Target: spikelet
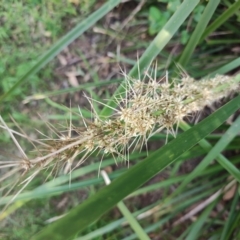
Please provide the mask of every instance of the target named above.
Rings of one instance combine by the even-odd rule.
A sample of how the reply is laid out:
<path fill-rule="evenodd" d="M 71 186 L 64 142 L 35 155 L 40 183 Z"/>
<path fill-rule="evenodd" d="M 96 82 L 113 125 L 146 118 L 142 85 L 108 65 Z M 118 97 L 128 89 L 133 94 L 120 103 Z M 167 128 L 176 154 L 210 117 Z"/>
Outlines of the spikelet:
<path fill-rule="evenodd" d="M 8 128 L 2 119 L 2 128 L 8 131 L 21 153 L 23 160 L 13 162 L 5 161 L 0 162 L 0 168 L 10 168 L 10 172 L 6 172 L 4 175 L 0 176 L 0 180 L 4 180 L 21 169 L 23 178 L 22 184 L 24 188 L 42 169 L 50 169 L 50 174 L 61 169 L 65 168 L 65 172 L 72 170 L 80 165 L 94 152 L 101 153 L 102 155 L 109 154 L 113 155 L 116 159 L 120 157 L 128 161 L 129 150 L 134 150 L 136 146 L 143 146 L 151 136 L 158 132 L 163 131 L 176 136 L 176 132 L 179 122 L 187 115 L 201 111 L 206 105 L 210 106 L 216 101 L 227 96 L 232 92 L 237 91 L 239 86 L 235 78 L 224 76 L 217 76 L 213 78 L 197 81 L 190 77 L 186 76 L 179 80 L 168 81 L 168 76 L 162 81 L 158 81 L 155 76 L 153 79 L 148 73 L 145 73 L 144 81 L 137 79 L 132 79 L 126 75 L 124 84 L 125 92 L 125 97 L 120 97 L 115 99 L 117 106 L 114 110 L 114 114 L 105 119 L 101 119 L 93 108 L 94 117 L 93 121 L 87 124 L 81 115 L 85 128 L 81 128 L 72 126 L 70 130 L 74 130 L 77 134 L 77 137 L 63 136 L 43 142 L 35 141 L 37 145 L 37 156 L 33 158 L 29 158 L 20 147 L 14 136 L 15 134 L 22 135 Z M 30 176 L 25 174 L 29 172 L 33 173 Z M 89 99 L 90 103 L 95 100 Z M 81 158 L 77 157 L 81 154 Z"/>

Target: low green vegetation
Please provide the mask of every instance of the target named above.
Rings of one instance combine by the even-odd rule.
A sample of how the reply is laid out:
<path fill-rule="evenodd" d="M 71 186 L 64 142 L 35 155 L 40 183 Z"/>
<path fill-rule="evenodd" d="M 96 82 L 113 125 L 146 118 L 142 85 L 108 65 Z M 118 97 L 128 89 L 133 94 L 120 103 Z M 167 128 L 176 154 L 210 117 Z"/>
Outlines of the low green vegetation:
<path fill-rule="evenodd" d="M 1 80 L 0 85 L 1 142 L 0 151 L 0 204 L 2 208 L 0 215 L 0 239 L 32 239 L 36 240 L 53 239 L 100 239 L 216 239 L 227 240 L 240 238 L 239 184 L 240 180 L 239 161 L 239 76 L 238 71 L 240 64 L 238 44 L 239 32 L 240 1 L 217 0 L 125 1 L 77 1 L 42 1 L 38 0 L 8 1 L 3 0 L 0 7 L 0 44 L 1 48 L 0 69 Z M 120 73 L 119 64 L 124 70 L 124 74 Z M 221 78 L 216 74 L 229 75 Z M 170 120 L 170 111 L 174 116 Z"/>
<path fill-rule="evenodd" d="M 27 71 L 37 63 L 37 59 L 53 44 L 79 21 L 83 20 L 87 13 L 89 13 L 93 8 L 95 1 L 45 1 L 40 0 L 12 1 L 2 0 L 0 8 L 0 19 L 1 23 L 0 30 L 0 93 L 3 94 L 7 93 Z M 18 112 L 21 108 L 16 108 L 19 104 L 18 99 L 23 99 L 27 96 L 42 91 L 49 90 L 54 86 L 55 68 L 54 64 L 49 64 L 44 70 L 37 74 L 30 76 L 28 84 L 24 84 L 9 95 L 9 102 L 0 107 L 2 116 L 3 114 L 7 119 L 10 112 L 17 121 L 27 120 L 24 115 Z"/>

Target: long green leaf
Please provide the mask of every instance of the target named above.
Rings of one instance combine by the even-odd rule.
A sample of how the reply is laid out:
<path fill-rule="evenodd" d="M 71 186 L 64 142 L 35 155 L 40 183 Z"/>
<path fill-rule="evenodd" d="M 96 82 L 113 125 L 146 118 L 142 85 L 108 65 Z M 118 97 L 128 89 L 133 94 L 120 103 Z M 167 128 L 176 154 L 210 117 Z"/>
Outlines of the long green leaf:
<path fill-rule="evenodd" d="M 240 1 L 238 0 L 234 3 L 234 4 L 225 11 L 224 10 L 223 14 L 218 17 L 205 31 L 202 36 L 200 41 L 202 41 L 211 33 L 219 27 L 230 18 L 233 14 L 239 10 L 240 6 Z"/>
<path fill-rule="evenodd" d="M 190 59 L 191 56 L 198 43 L 200 38 L 206 27 L 211 18 L 217 7 L 220 2 L 220 0 L 210 0 L 202 15 L 200 20 L 197 25 L 195 29 L 180 58 L 178 62 L 182 67 L 185 67 Z"/>
<path fill-rule="evenodd" d="M 193 240 L 198 239 L 200 231 L 207 218 L 212 210 L 216 204 L 216 201 L 215 201 L 211 203 L 203 212 L 197 220 L 193 225 L 191 228 L 191 229 L 188 235 L 185 239 L 188 240 Z"/>
<path fill-rule="evenodd" d="M 230 71 L 240 66 L 240 57 L 237 58 L 230 62 L 226 64 L 220 68 L 213 72 L 208 76 L 213 77 L 217 74 L 225 74 Z"/>
<path fill-rule="evenodd" d="M 138 237 L 139 240 L 150 240 L 149 236 L 146 234 L 144 230 L 141 226 L 137 220 L 129 210 L 126 205 L 125 205 L 123 201 L 119 201 L 121 202 L 117 203 L 117 206 L 119 210 L 125 218 L 131 227 L 134 232 L 135 232 Z M 101 171 L 102 177 L 103 177 L 105 182 L 107 185 L 110 184 L 110 180 L 106 172 L 105 171 Z"/>
<path fill-rule="evenodd" d="M 81 84 L 81 85 L 77 87 L 73 87 L 59 90 L 53 91 L 49 91 L 44 93 L 36 94 L 26 97 L 24 101 L 22 102 L 26 103 L 31 102 L 29 101 L 43 99 L 49 97 L 55 96 L 68 93 L 73 93 L 79 91 L 83 89 L 89 89 L 99 87 L 116 83 L 120 83 L 124 80 L 122 79 L 112 79 L 108 81 L 101 80 L 97 83 L 91 83 Z"/>
<path fill-rule="evenodd" d="M 185 0 L 162 29 L 157 35 L 146 50 L 139 60 L 134 66 L 129 73 L 129 77 L 136 78 L 140 75 L 139 71 L 143 71 L 147 69 L 150 64 L 154 59 L 166 45 L 170 40 L 185 20 L 190 14 L 199 2 L 199 0 Z M 107 105 L 113 108 L 116 104 L 116 101 L 114 100 L 114 96 L 116 96 L 123 93 L 125 89 L 124 85 L 122 85 L 115 91 L 114 95 L 109 101 Z M 102 117 L 111 115 L 112 109 L 106 106 L 105 106 L 101 112 Z"/>
<path fill-rule="evenodd" d="M 221 239 L 219 240 L 225 240 L 229 239 L 229 234 L 230 236 L 231 232 L 230 230 L 232 225 L 236 220 L 236 211 L 237 205 L 239 202 L 239 195 L 236 191 L 234 198 L 232 202 L 231 208 L 229 213 L 228 218 L 225 225 L 224 226 L 221 236 Z M 228 234 L 228 238 L 227 236 Z"/>
<path fill-rule="evenodd" d="M 100 19 L 116 6 L 122 1 L 120 0 L 110 0 L 101 6 L 98 10 L 93 13 L 70 31 L 70 32 L 63 37 L 55 44 L 43 55 L 40 58 L 34 66 L 25 74 L 12 86 L 10 90 L 1 96 L 0 97 L 0 103 L 4 100 L 17 88 L 31 76 L 35 74 L 43 67 L 48 63 L 60 52 L 77 38 L 88 29 L 91 27 Z"/>
<path fill-rule="evenodd" d="M 139 240 L 150 240 L 150 239 L 146 233 L 145 234 L 144 230 L 138 222 L 131 213 L 123 202 L 124 201 L 120 201 L 117 205 L 118 208 L 121 212 L 125 218 L 128 222 L 131 227 L 134 231 L 136 235 L 137 235 Z"/>
<path fill-rule="evenodd" d="M 64 239 L 68 239 L 78 232 L 81 231 L 94 221 L 116 205 L 120 201 L 155 175 L 176 160 L 182 154 L 191 148 L 218 127 L 232 114 L 240 107 L 240 95 L 224 106 L 195 126 L 189 130 L 181 134 L 175 139 L 149 156 L 144 160 L 130 169 L 120 177 L 112 182 L 110 185 L 102 189 L 95 195 L 91 197 L 86 201 L 72 210 L 63 218 L 47 227 L 41 232 L 32 238 L 34 240 L 40 240 L 49 239 L 53 240 Z"/>
<path fill-rule="evenodd" d="M 199 143 L 205 150 L 208 149 L 209 151 L 205 158 L 201 161 L 197 167 L 190 173 L 188 175 L 182 182 L 181 184 L 175 192 L 174 190 L 174 195 L 176 195 L 183 190 L 184 187 L 195 178 L 200 175 L 205 168 L 216 158 L 219 163 L 239 182 L 240 182 L 240 171 L 229 161 L 224 156 L 220 154 L 233 139 L 235 138 L 239 131 L 240 127 L 240 116 L 229 128 L 222 137 L 215 145 L 214 147 L 204 139 L 202 139 Z M 185 123 L 181 123 L 180 126 L 185 131 L 189 129 L 190 127 Z"/>

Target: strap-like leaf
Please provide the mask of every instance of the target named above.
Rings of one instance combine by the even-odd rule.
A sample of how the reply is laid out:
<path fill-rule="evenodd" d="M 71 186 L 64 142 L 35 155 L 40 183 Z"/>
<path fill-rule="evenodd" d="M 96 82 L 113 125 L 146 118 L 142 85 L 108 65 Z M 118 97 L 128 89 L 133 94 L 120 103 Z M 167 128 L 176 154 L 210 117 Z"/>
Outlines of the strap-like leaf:
<path fill-rule="evenodd" d="M 183 133 L 166 145 L 149 156 L 144 160 L 130 169 L 124 174 L 109 185 L 101 190 L 95 195 L 91 197 L 85 202 L 69 212 L 65 217 L 47 227 L 37 235 L 32 238 L 34 240 L 40 240 L 49 239 L 54 240 L 63 239 L 67 239 L 85 228 L 94 221 L 117 204 L 121 200 L 131 193 L 159 172 L 176 160 L 180 156 L 217 128 L 232 114 L 240 107 L 240 95 L 201 122 L 189 130 Z"/>

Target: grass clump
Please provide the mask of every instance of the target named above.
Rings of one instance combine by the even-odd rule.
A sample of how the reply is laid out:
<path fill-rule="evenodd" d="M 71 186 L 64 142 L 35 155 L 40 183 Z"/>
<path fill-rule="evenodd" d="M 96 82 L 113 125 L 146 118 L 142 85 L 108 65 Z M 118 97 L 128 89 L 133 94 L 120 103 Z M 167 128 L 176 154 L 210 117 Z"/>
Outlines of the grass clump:
<path fill-rule="evenodd" d="M 16 166 L 16 169 L 24 169 L 24 176 L 28 171 L 33 170 L 33 174 L 29 177 L 28 184 L 41 170 L 52 168 L 51 172 L 59 171 L 65 168 L 64 172 L 71 171 L 80 165 L 94 152 L 105 154 L 110 154 L 117 158 L 121 158 L 125 161 L 129 162 L 129 155 L 140 143 L 140 148 L 147 144 L 147 140 L 157 133 L 163 131 L 176 137 L 179 124 L 183 118 L 202 111 L 205 106 L 211 107 L 213 103 L 227 96 L 238 89 L 238 78 L 235 79 L 230 77 L 217 75 L 216 77 L 209 79 L 204 79 L 199 82 L 188 76 L 169 82 L 167 74 L 164 80 L 157 80 L 156 75 L 152 77 L 146 72 L 144 81 L 137 79 L 131 79 L 125 74 L 125 97 L 116 98 L 116 102 L 117 106 L 114 110 L 115 113 L 107 118 L 103 119 L 97 113 L 92 103 L 95 99 L 88 99 L 92 107 L 93 118 L 92 122 L 85 121 L 80 110 L 79 119 L 82 119 L 85 129 L 74 126 L 70 122 L 67 136 L 58 132 L 56 128 L 49 125 L 49 130 L 56 134 L 57 138 L 52 138 L 48 135 L 42 142 L 36 141 L 41 146 L 35 146 L 36 156 L 31 158 L 25 153 L 16 140 L 14 136 L 13 130 L 9 129 L 1 117 L 2 124 L 1 128 L 5 129 L 9 132 L 22 155 L 23 160 L 18 162 L 0 162 L 2 168 Z M 77 164 L 72 163 L 76 157 L 82 155 Z M 10 177 L 9 172 L 1 178 L 3 179 Z M 77 136 L 71 137 L 73 130 Z"/>
<path fill-rule="evenodd" d="M 204 2 L 196 0 L 174 1 L 159 4 L 142 1 L 117 1 L 109 0 L 104 4 L 99 2 L 94 13 L 67 34 L 29 68 L 27 72 L 0 96 L 1 109 L 18 94 L 22 91 L 21 84 L 26 83 L 42 69 L 41 74 L 45 76 L 45 65 L 67 46 L 61 58 L 66 62 L 65 53 L 73 60 L 77 52 L 74 48 L 82 49 L 79 53 L 83 61 L 78 57 L 76 65 L 61 67 L 61 71 L 70 74 L 75 87 L 41 94 L 45 89 L 39 90 L 37 95 L 24 99 L 24 104 L 43 104 L 43 99 L 58 112 L 53 118 L 59 120 L 48 123 L 50 108 L 45 108 L 47 132 L 39 130 L 43 137 L 39 140 L 20 127 L 16 130 L 6 116 L 6 111 L 1 112 L 2 128 L 13 140 L 19 157 L 1 158 L 1 194 L 0 205 L 9 205 L 8 209 L 4 208 L 0 217 L 10 224 L 10 220 L 28 201 L 43 197 L 46 202 L 55 195 L 59 195 L 59 199 L 64 198 L 74 191 L 78 196 L 73 209 L 64 216 L 52 213 L 48 222 L 58 220 L 33 237 L 33 239 L 149 239 L 211 239 L 239 239 L 239 195 L 236 190 L 239 182 L 239 119 L 236 115 L 231 117 L 239 108 L 239 96 L 231 100 L 195 126 L 189 126 L 181 120 L 194 116 L 199 120 L 217 105 L 223 98 L 235 95 L 239 90 L 239 75 L 234 76 L 240 62 L 235 53 L 234 40 L 220 46 L 218 40 L 228 40 L 228 36 L 234 36 L 238 33 L 230 18 L 237 19 L 239 2 L 232 4 L 227 1 L 212 0 Z M 98 87 L 111 82 L 119 68 L 115 63 L 123 60 L 133 66 L 132 70 L 127 70 L 123 80 L 114 79 L 114 83 L 124 81 L 113 95 L 113 88 L 98 89 Z M 155 14 L 157 20 L 165 9 L 169 10 L 161 26 L 153 29 L 152 33 L 157 35 L 152 41 L 146 33 L 149 27 L 148 19 L 153 19 L 148 14 Z M 84 41 L 69 46 L 73 41 L 105 15 L 108 14 L 85 38 L 94 43 L 87 49 L 83 49 Z M 105 180 L 109 178 L 113 180 L 109 186 L 103 187 L 103 178 L 97 176 L 100 168 L 105 170 Z M 80 111 L 76 113 L 77 108 L 70 109 L 59 104 L 68 102 L 72 99 L 71 106 L 81 105 Z M 148 70 L 151 61 L 156 58 L 162 63 L 153 70 Z M 19 139 L 23 139 L 33 146 L 33 152 L 24 147 Z M 185 69 L 189 74 L 177 75 L 176 65 Z M 119 163 L 118 159 L 127 160 L 129 168 L 124 169 Z M 85 88 L 86 98 L 80 97 L 76 90 Z M 71 1 L 72 6 L 79 6 L 88 1 Z M 160 11 L 148 11 L 150 6 L 159 6 Z M 98 51 L 93 57 L 88 51 L 91 47 Z M 60 123 L 60 119 L 65 119 L 71 112 L 67 123 Z M 170 3 L 175 3 L 176 9 L 170 11 Z M 137 51 L 140 57 L 138 63 L 134 60 Z M 93 77 L 93 82 L 85 84 L 85 80 Z M 185 27 L 187 35 L 184 41 L 179 36 L 183 37 Z M 31 233 L 43 228 L 35 221 L 38 226 Z M 115 206 L 119 209 L 125 218 L 121 218 Z M 18 117 L 16 125 L 23 126 Z M 114 209 L 103 217 L 100 217 L 112 208 Z M 85 109 L 86 103 L 90 105 L 90 110 Z M 180 134 L 179 127 L 186 132 Z M 71 25 L 71 20 L 63 18 Z M 102 83 L 100 78 L 108 80 Z M 102 99 L 109 99 L 108 104 Z M 141 154 L 134 151 L 141 149 Z M 129 51 L 134 51 L 134 56 Z M 35 128 L 29 124 L 29 128 Z"/>

